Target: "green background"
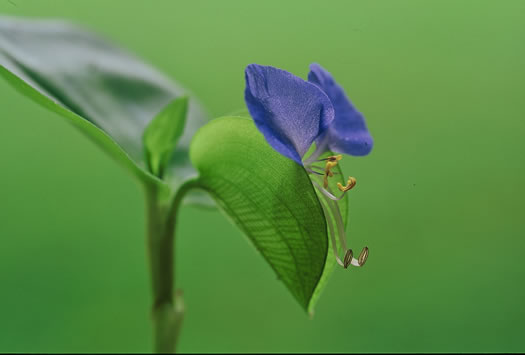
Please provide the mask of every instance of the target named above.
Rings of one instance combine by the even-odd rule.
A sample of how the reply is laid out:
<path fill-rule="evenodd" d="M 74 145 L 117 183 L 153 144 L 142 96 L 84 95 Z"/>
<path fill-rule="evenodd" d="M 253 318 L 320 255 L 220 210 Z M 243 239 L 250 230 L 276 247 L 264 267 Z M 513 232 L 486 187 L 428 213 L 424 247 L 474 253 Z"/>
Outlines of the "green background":
<path fill-rule="evenodd" d="M 220 212 L 183 207 L 177 238 L 177 283 L 184 289 L 187 309 L 179 350 L 187 352 L 322 351 L 356 352 L 383 351 L 525 351 L 525 104 L 525 1 L 406 1 L 258 1 L 0 0 L 1 13 L 25 16 L 66 18 L 87 25 L 126 47 L 194 91 L 215 117 L 243 107 L 244 67 L 253 62 L 281 67 L 305 78 L 310 62 L 318 62 L 330 70 L 365 114 L 376 145 L 367 158 L 346 158 L 342 163 L 345 172 L 357 178 L 358 185 L 350 194 L 350 225 L 347 235 L 355 251 L 368 244 L 371 255 L 365 268 L 337 269 L 319 302 L 314 319 L 310 320 L 246 239 Z M 145 225 L 142 189 L 130 176 L 63 120 L 26 100 L 0 81 L 0 351 L 149 351 L 152 346 L 149 313 L 150 294 L 144 236 Z"/>

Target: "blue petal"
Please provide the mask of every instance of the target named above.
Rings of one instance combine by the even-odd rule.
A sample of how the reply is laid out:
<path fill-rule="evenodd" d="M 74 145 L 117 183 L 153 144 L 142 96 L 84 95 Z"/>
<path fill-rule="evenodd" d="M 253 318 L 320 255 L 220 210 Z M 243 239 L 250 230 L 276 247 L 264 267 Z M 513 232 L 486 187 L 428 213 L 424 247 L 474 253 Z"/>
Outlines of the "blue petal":
<path fill-rule="evenodd" d="M 363 156 L 368 154 L 371 150 L 373 146 L 373 140 L 367 128 L 364 116 L 356 109 L 346 95 L 342 87 L 336 83 L 331 74 L 318 64 L 314 63 L 310 65 L 310 71 L 308 75 L 308 80 L 318 86 L 324 91 L 331 101 L 335 110 L 335 120 L 329 128 L 326 134 L 319 138 L 318 144 L 327 144 L 329 149 L 335 152 L 357 156 Z"/>
<path fill-rule="evenodd" d="M 245 71 L 246 86 L 245 93 L 245 100 L 249 111 L 257 127 L 263 134 L 268 143 L 281 154 L 301 164 L 301 159 L 316 139 L 325 132 L 334 119 L 334 109 L 326 94 L 316 86 L 283 70 L 268 66 L 262 66 L 255 64 L 249 64 Z"/>

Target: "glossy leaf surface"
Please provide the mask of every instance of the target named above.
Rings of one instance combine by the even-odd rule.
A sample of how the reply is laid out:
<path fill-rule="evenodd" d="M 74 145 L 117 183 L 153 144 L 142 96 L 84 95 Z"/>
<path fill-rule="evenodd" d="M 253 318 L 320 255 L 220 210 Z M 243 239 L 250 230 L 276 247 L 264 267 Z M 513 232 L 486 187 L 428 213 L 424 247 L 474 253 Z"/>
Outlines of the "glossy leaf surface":
<path fill-rule="evenodd" d="M 146 170 L 142 140 L 143 132 L 150 120 L 175 98 L 188 94 L 187 91 L 132 55 L 95 34 L 78 26 L 60 21 L 24 19 L 0 16 L 0 66 L 3 75 L 23 93 L 51 110 L 59 113 L 97 142 L 104 141 L 102 148 L 112 156 L 118 155 L 128 168 L 134 165 Z M 186 127 L 172 158 L 166 179 L 172 188 L 176 188 L 183 180 L 195 174 L 187 156 L 189 143 L 196 130 L 206 122 L 206 114 L 197 101 L 190 100 Z M 147 172 L 137 174 L 137 168 L 131 168 L 135 175 L 149 176 Z M 84 119 L 87 123 L 79 123 L 78 118 Z M 23 81 L 26 85 L 19 83 L 15 77 Z M 108 138 L 115 143 L 108 143 Z M 116 153 L 119 148 L 122 152 Z"/>

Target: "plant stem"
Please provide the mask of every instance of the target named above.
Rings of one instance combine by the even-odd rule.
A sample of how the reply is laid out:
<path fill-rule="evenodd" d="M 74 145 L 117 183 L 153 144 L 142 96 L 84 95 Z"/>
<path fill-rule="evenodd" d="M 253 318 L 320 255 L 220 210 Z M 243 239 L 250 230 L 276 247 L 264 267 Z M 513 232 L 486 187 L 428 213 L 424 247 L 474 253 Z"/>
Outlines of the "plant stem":
<path fill-rule="evenodd" d="M 153 294 L 153 304 L 152 311 L 154 338 L 154 350 L 158 353 L 175 353 L 177 339 L 182 322 L 184 310 L 181 291 L 176 292 L 174 298 L 175 274 L 174 264 L 176 216 L 180 204 L 185 194 L 188 190 L 197 186 L 196 180 L 190 180 L 183 184 L 172 199 L 166 197 L 158 187 L 151 185 L 146 187 L 147 223 L 147 242 Z"/>

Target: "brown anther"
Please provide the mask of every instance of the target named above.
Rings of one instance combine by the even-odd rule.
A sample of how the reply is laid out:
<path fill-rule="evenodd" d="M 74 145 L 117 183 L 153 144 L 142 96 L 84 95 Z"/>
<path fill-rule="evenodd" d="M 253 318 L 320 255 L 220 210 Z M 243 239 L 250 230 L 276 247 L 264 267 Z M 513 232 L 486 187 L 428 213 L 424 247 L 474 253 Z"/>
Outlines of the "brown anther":
<path fill-rule="evenodd" d="M 356 179 L 353 177 L 349 177 L 346 185 L 344 187 L 341 183 L 337 183 L 337 186 L 340 191 L 345 192 L 351 190 L 356 184 Z"/>
<path fill-rule="evenodd" d="M 335 156 L 330 156 L 326 158 L 327 161 L 332 162 L 336 162 L 342 159 L 342 155 L 333 155 Z"/>
<path fill-rule="evenodd" d="M 358 259 L 358 264 L 361 266 L 363 266 L 365 263 L 367 259 L 369 254 L 369 250 L 368 247 L 365 247 L 361 252 Z"/>
<path fill-rule="evenodd" d="M 348 249 L 345 254 L 343 262 L 344 266 L 345 269 L 349 267 L 353 258 L 353 253 L 352 249 Z"/>

